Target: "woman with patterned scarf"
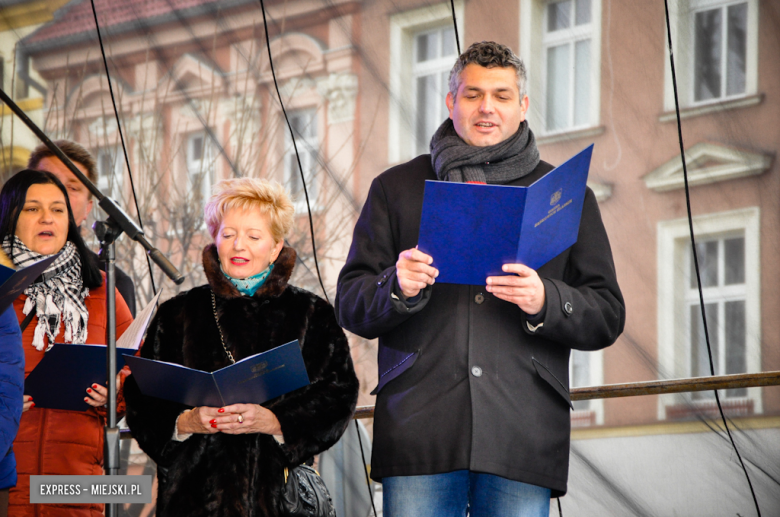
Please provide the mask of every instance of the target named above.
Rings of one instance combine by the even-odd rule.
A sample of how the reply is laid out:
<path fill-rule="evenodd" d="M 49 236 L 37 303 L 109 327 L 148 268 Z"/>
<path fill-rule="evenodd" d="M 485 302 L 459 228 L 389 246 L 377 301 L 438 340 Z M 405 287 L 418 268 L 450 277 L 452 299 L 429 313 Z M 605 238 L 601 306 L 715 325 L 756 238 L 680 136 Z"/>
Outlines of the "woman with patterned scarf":
<path fill-rule="evenodd" d="M 65 187 L 52 173 L 24 169 L 9 179 L 0 191 L 0 251 L 19 269 L 49 256 L 60 254 L 50 266 L 13 304 L 21 327 L 25 357 L 25 377 L 32 371 L 55 342 L 101 344 L 106 343 L 106 292 L 102 274 L 92 259 L 75 223 Z M 24 408 L 18 433 L 13 446 L 17 461 L 18 483 L 10 492 L 9 515 L 38 515 L 44 508 L 29 503 L 29 475 L 53 475 L 102 474 L 103 444 L 103 431 L 107 390 L 102 385 L 85 386 L 85 401 L 92 407 L 87 411 L 71 411 L 37 408 L 29 396 L 24 396 Z M 50 505 L 45 506 L 46 516 L 95 516 L 104 514 L 102 505 Z M 125 301 L 116 292 L 117 336 L 121 335 L 133 320 Z"/>

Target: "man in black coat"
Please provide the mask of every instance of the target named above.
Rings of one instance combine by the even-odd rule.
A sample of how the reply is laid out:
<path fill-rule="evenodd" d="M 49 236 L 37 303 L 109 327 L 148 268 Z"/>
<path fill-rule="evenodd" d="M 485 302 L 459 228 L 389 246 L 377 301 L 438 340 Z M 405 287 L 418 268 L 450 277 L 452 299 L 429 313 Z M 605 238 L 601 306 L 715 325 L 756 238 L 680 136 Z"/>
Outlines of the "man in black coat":
<path fill-rule="evenodd" d="M 609 244 L 593 191 L 586 191 L 577 243 L 536 271 L 521 264 L 504 265 L 505 276 L 487 277 L 484 285 L 436 284 L 437 270 L 430 265 L 434 259 L 416 249 L 425 179 L 528 186 L 554 168 L 541 160 L 525 116 L 529 102 L 525 92 L 525 70 L 521 60 L 507 47 L 491 42 L 475 43 L 458 59 L 450 75 L 450 89 L 446 101 L 450 116 L 431 139 L 431 155 L 424 155 L 382 173 L 373 182 L 355 230 L 347 262 L 339 276 L 336 309 L 342 327 L 366 338 L 379 338 L 379 366 L 371 475 L 383 483 L 385 516 L 393 517 L 466 515 L 525 516 L 549 514 L 549 499 L 566 493 L 570 437 L 569 358 L 571 349 L 596 350 L 613 344 L 624 328 L 625 312 Z"/>
<path fill-rule="evenodd" d="M 93 206 L 92 194 L 51 150 L 43 144 L 33 150 L 29 159 L 27 168 L 51 172 L 65 185 L 76 223 L 79 228 L 86 219 Z M 97 167 L 94 159 L 88 151 L 78 143 L 67 140 L 60 140 L 54 142 L 82 173 L 90 179 L 93 183 L 97 184 Z M 131 313 L 135 318 L 136 308 L 135 288 L 131 278 L 117 266 L 115 270 L 116 274 L 116 286 L 129 308 Z M 105 271 L 105 262 L 99 261 L 97 255 L 93 252 L 93 257 L 98 263 L 101 270 Z"/>

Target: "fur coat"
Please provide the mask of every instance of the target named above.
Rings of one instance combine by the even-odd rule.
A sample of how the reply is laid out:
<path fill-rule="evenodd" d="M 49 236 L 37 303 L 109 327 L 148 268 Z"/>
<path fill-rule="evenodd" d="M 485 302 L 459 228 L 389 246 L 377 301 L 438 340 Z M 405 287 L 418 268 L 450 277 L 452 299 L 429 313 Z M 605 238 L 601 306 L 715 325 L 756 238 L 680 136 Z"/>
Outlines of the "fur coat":
<path fill-rule="evenodd" d="M 212 308 L 211 291 L 215 293 L 219 323 L 227 345 L 236 361 L 298 338 L 311 384 L 265 403 L 280 422 L 284 441 L 281 445 L 272 436 L 263 434 L 195 434 L 181 443 L 173 440 L 176 419 L 188 406 L 142 395 L 132 375 L 126 380 L 127 423 L 140 446 L 158 465 L 157 516 L 275 516 L 279 497 L 284 481 L 283 468 L 296 466 L 336 443 L 350 422 L 356 405 L 358 388 L 346 336 L 338 324 L 332 307 L 312 293 L 287 284 L 295 263 L 295 251 L 285 246 L 264 285 L 251 297 L 240 294 L 221 272 L 216 248 L 211 244 L 203 251 L 203 265 L 209 284 L 182 293 L 161 305 L 149 328 L 141 353 L 142 357 L 180 364 L 204 371 L 214 371 L 230 364 L 222 347 Z"/>

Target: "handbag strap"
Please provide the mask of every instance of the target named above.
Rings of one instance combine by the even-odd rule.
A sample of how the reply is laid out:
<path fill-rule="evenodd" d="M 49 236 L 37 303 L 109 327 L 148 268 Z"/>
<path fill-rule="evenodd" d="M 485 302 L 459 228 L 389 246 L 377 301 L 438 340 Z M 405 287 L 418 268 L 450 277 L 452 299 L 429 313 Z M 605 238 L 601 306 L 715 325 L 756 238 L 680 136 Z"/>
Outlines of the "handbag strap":
<path fill-rule="evenodd" d="M 36 311 L 34 310 L 30 310 L 29 314 L 27 315 L 20 325 L 20 328 L 21 332 L 25 332 L 24 331 L 32 320 L 35 315 L 36 315 Z"/>
<path fill-rule="evenodd" d="M 294 467 L 296 468 L 303 467 L 307 467 L 312 471 L 318 476 L 320 476 L 319 472 L 311 466 L 304 464 L 302 464 L 298 466 L 300 467 Z M 286 486 L 287 482 L 289 474 L 289 470 L 286 466 L 284 469 L 284 478 L 285 484 Z"/>
<path fill-rule="evenodd" d="M 224 337 L 219 323 L 216 306 L 216 301 L 214 293 L 212 289 L 211 293 L 211 297 L 213 312 L 217 328 L 219 333 L 222 346 L 228 358 L 231 362 L 231 364 L 235 364 L 235 360 L 225 344 Z"/>

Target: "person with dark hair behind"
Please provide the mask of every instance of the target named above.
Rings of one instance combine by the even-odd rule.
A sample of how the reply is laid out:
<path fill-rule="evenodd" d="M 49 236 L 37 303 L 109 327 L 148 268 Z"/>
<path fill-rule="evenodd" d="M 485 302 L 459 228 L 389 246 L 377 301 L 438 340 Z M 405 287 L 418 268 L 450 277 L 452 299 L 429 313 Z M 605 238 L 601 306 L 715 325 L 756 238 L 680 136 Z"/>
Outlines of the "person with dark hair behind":
<path fill-rule="evenodd" d="M 13 307 L 22 330 L 22 341 L 25 359 L 25 377 L 33 370 L 56 341 L 70 343 L 104 344 L 106 339 L 105 282 L 92 254 L 86 246 L 75 223 L 65 187 L 53 173 L 28 169 L 20 172 L 7 181 L 0 192 L 0 255 L 8 259 L 18 268 L 25 267 L 48 256 L 59 254 L 49 268 L 14 301 Z M 33 514 L 29 495 L 30 475 L 102 475 L 104 408 L 108 393 L 105 387 L 94 384 L 85 388 L 85 402 L 93 407 L 86 411 L 73 411 L 37 408 L 28 395 L 24 396 L 23 411 L 18 433 L 13 445 L 17 461 L 18 483 L 10 492 L 9 513 L 13 515 Z M 60 505 L 46 505 L 46 516 L 97 516 L 103 513 L 102 504 Z M 121 294 L 116 294 L 116 335 L 121 336 L 133 320 Z"/>
<path fill-rule="evenodd" d="M 27 168 L 51 172 L 65 185 L 76 224 L 79 228 L 87 218 L 93 206 L 93 202 L 91 193 L 52 151 L 46 146 L 42 144 L 33 150 L 28 161 Z M 97 165 L 91 154 L 82 146 L 75 142 L 67 140 L 58 140 L 54 142 L 62 151 L 90 181 L 97 184 Z M 124 299 L 133 317 L 136 313 L 136 302 L 135 287 L 130 276 L 117 266 L 116 270 L 116 286 Z M 99 261 L 98 266 L 102 271 L 105 267 L 105 262 Z M 97 261 L 97 255 L 92 251 L 93 256 Z"/>

